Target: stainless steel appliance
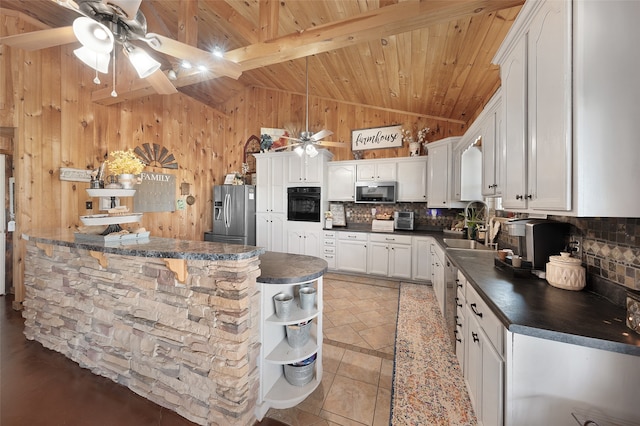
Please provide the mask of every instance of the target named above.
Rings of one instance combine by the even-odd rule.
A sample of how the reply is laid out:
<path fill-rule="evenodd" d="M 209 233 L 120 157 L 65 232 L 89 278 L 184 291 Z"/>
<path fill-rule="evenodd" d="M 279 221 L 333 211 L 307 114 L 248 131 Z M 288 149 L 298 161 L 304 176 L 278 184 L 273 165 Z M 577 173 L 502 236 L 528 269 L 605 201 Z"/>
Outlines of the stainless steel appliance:
<path fill-rule="evenodd" d="M 549 255 L 556 255 L 566 250 L 569 240 L 570 224 L 543 219 L 516 219 L 507 222 L 507 226 L 509 235 L 519 237 L 519 253 L 525 261 L 530 262 L 533 269 L 540 270 L 544 270 L 549 259 Z"/>
<path fill-rule="evenodd" d="M 388 203 L 395 203 L 397 198 L 397 182 L 392 182 L 359 181 L 355 183 L 355 203 L 375 203 L 379 204 Z"/>
<path fill-rule="evenodd" d="M 291 187 L 287 189 L 288 201 L 287 206 L 287 220 L 292 221 L 321 222 L 321 187 Z"/>
<path fill-rule="evenodd" d="M 249 185 L 218 185 L 213 187 L 213 231 L 205 233 L 205 240 L 210 241 L 236 244 L 251 245 L 256 245 L 256 223 L 255 219 L 256 205 L 256 197 L 255 186 Z"/>
<path fill-rule="evenodd" d="M 394 212 L 394 228 L 398 230 L 414 230 L 414 212 L 408 212 Z"/>

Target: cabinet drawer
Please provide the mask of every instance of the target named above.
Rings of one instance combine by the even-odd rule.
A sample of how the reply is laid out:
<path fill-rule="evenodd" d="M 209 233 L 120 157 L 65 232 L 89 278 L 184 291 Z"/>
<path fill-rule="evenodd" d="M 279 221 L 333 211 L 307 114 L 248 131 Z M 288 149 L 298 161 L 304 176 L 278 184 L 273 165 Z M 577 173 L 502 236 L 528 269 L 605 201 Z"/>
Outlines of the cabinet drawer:
<path fill-rule="evenodd" d="M 325 246 L 323 250 L 325 254 L 335 254 L 336 250 L 337 249 L 333 246 Z"/>
<path fill-rule="evenodd" d="M 457 272 L 456 283 L 457 288 L 462 294 L 462 296 L 464 296 L 467 283 L 466 279 L 463 274 L 459 271 Z"/>
<path fill-rule="evenodd" d="M 397 244 L 411 244 L 412 238 L 411 236 L 403 235 L 384 234 L 376 233 L 371 233 L 368 239 L 372 242 L 394 243 Z"/>
<path fill-rule="evenodd" d="M 326 239 L 335 239 L 336 235 L 336 232 L 334 231 L 323 231 L 323 237 Z"/>
<path fill-rule="evenodd" d="M 368 234 L 363 232 L 364 233 L 340 232 L 338 234 L 338 239 L 342 240 L 363 241 L 367 241 L 368 237 Z"/>
<path fill-rule="evenodd" d="M 480 326 L 484 331 L 498 353 L 502 356 L 504 356 L 504 328 L 502 324 L 495 315 L 489 308 L 486 303 L 482 300 L 476 291 L 471 285 L 467 285 L 465 297 L 467 305 Z"/>
<path fill-rule="evenodd" d="M 324 241 L 324 245 L 327 246 L 335 246 L 336 244 L 335 240 L 333 239 L 325 239 Z"/>

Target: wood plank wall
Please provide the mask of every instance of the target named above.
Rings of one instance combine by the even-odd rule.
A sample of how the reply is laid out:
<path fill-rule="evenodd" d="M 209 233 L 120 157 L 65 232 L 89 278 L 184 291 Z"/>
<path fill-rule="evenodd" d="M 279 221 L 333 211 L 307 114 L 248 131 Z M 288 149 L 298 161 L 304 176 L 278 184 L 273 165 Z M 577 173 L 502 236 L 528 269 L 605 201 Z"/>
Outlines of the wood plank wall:
<path fill-rule="evenodd" d="M 91 93 L 95 88 L 92 71 L 73 56 L 74 44 L 32 52 L 3 47 L 0 57 L 0 128 L 14 128 L 14 175 L 16 179 L 17 228 L 15 235 L 27 234 L 33 230 L 62 228 L 73 229 L 81 224 L 80 215 L 98 213 L 96 199 L 92 210 L 85 210 L 85 202 L 91 200 L 85 191 L 89 183 L 60 181 L 59 168 L 97 169 L 109 151 L 133 148 L 143 143 L 157 143 L 167 148 L 175 157 L 179 166 L 178 171 L 148 166 L 147 170 L 176 175 L 176 194 L 180 194 L 180 183 L 190 183 L 190 193 L 197 201 L 182 211 L 144 214 L 141 224 L 155 236 L 185 239 L 202 240 L 204 232 L 212 228 L 212 185 L 220 182 L 224 175 L 223 160 L 226 116 L 218 111 L 182 94 L 167 96 L 151 96 L 106 107 L 90 102 Z M 3 10 L 0 35 L 16 34 L 43 28 L 38 23 L 11 11 Z M 14 281 L 17 301 L 22 301 L 24 242 L 16 238 L 14 248 Z M 132 207 L 132 199 L 122 199 L 123 204 Z M 108 84 L 109 77 L 102 75 L 103 84 Z M 118 78 L 126 76 L 126 72 L 118 71 Z"/>
<path fill-rule="evenodd" d="M 399 124 L 415 133 L 420 129 L 428 126 L 431 130 L 427 141 L 435 141 L 451 136 L 462 136 L 466 128 L 466 124 L 459 121 L 423 116 L 357 104 L 352 104 L 311 96 L 309 98 L 309 130 L 315 132 L 325 128 L 335 133 L 326 139 L 345 143 L 345 147 L 328 147 L 334 153 L 334 161 L 354 159 L 351 149 L 351 130 L 394 125 Z M 305 95 L 264 88 L 253 87 L 245 90 L 244 94 L 233 99 L 225 104 L 223 110 L 228 116 L 227 133 L 225 137 L 228 145 L 225 154 L 225 169 L 230 170 L 240 170 L 243 157 L 242 148 L 247 139 L 252 135 L 259 136 L 261 127 L 305 130 Z M 409 149 L 405 143 L 402 147 L 389 149 L 379 149 L 364 151 L 364 159 L 402 157 L 408 155 Z"/>

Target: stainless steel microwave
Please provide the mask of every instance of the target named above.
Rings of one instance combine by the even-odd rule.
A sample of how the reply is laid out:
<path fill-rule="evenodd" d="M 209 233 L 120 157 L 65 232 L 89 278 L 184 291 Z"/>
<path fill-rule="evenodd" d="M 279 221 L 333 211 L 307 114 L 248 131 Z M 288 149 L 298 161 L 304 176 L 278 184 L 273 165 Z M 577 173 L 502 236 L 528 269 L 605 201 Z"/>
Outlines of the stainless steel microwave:
<path fill-rule="evenodd" d="M 375 203 L 379 204 L 384 203 L 396 203 L 397 195 L 397 182 L 392 182 L 361 181 L 355 183 L 355 203 Z"/>

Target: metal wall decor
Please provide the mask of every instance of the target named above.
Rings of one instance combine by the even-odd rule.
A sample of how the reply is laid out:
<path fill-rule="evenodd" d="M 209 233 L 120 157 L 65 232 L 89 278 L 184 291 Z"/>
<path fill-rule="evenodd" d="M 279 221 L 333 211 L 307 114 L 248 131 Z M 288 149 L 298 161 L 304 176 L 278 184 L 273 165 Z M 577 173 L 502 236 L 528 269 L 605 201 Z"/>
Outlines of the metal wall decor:
<path fill-rule="evenodd" d="M 140 157 L 140 158 L 146 165 L 154 167 L 160 167 L 168 169 L 178 169 L 178 164 L 173 154 L 169 153 L 167 149 L 155 143 L 153 144 L 145 143 L 141 146 L 137 146 L 134 150 L 134 153 Z"/>

